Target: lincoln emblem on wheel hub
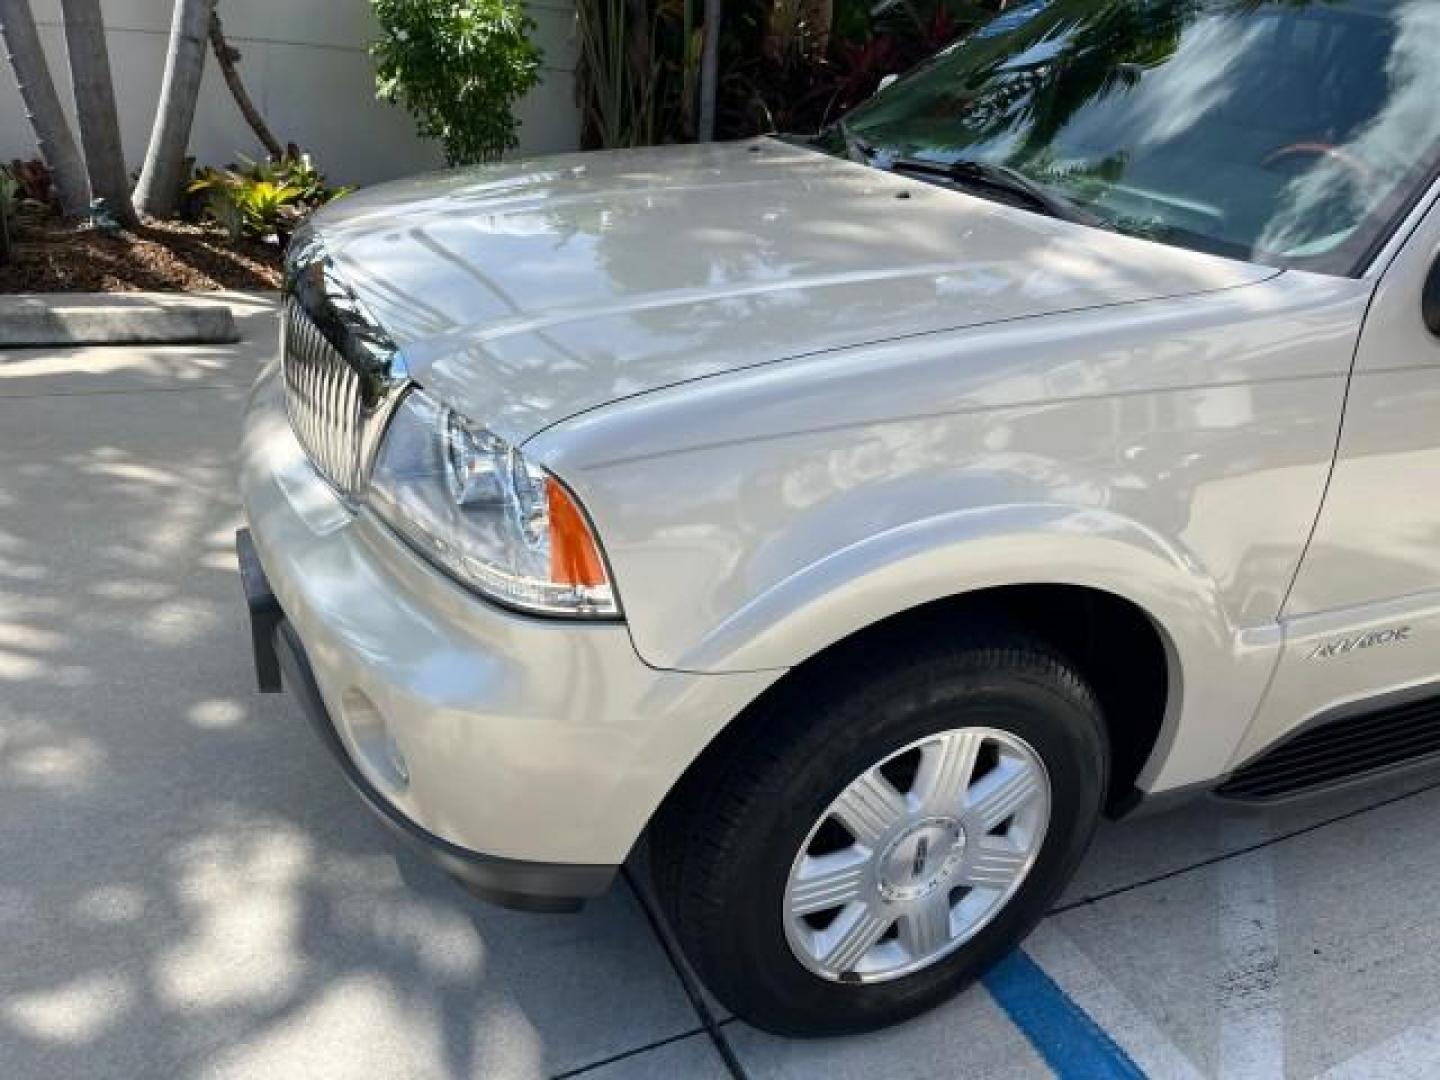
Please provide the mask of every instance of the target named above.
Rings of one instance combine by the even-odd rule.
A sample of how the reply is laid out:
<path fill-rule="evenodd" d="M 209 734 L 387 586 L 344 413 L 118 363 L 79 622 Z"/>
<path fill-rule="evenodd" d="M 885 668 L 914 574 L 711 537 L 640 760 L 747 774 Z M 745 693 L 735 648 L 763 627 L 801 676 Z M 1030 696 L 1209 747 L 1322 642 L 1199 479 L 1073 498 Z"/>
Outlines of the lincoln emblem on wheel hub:
<path fill-rule="evenodd" d="M 888 845 L 878 861 L 877 885 L 881 895 L 887 902 L 916 900 L 927 897 L 949 881 L 961 863 L 965 844 L 965 833 L 959 822 L 952 818 L 926 818 L 903 832 Z"/>
<path fill-rule="evenodd" d="M 810 971 L 829 980 L 869 982 L 893 979 L 929 966 L 953 952 L 987 925 L 1018 890 L 1039 854 L 1050 816 L 1050 784 L 1044 765 L 1033 749 L 1016 734 L 999 728 L 967 727 L 938 732 L 897 750 L 852 779 L 814 824 L 794 861 L 785 890 L 785 931 L 794 956 Z"/>

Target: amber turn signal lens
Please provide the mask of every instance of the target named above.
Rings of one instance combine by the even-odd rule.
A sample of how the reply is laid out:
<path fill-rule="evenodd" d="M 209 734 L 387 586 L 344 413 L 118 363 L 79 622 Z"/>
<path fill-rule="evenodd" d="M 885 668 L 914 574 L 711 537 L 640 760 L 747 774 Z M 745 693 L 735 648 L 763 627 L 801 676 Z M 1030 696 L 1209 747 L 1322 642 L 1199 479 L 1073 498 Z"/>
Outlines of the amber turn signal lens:
<path fill-rule="evenodd" d="M 550 571 L 552 583 L 587 588 L 604 586 L 608 579 L 598 548 L 583 515 L 569 493 L 552 478 L 546 481 L 550 536 Z"/>

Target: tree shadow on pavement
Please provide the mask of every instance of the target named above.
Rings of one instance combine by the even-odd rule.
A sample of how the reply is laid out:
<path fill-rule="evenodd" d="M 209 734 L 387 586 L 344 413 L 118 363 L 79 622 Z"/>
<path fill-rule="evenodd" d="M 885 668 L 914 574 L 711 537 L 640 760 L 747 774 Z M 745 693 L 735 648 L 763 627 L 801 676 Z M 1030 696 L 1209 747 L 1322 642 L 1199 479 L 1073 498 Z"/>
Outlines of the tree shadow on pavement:
<path fill-rule="evenodd" d="M 391 839 L 347 789 L 290 698 L 254 694 L 248 634 L 231 544 L 240 519 L 232 459 L 246 392 L 241 386 L 185 390 L 0 398 L 0 1059 L 5 1077 L 255 1075 L 539 1076 L 570 1069 L 694 1027 L 694 1014 L 628 894 L 618 890 L 573 918 L 528 916 L 482 906 Z M 162 369 L 175 355 L 156 350 Z"/>

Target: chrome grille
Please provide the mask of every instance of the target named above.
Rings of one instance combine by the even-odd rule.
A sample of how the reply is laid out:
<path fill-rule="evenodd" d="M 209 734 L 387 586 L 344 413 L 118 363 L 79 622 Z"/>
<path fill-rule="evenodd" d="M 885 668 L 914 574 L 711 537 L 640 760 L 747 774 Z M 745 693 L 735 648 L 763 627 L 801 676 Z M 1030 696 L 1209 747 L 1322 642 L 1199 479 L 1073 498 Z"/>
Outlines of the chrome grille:
<path fill-rule="evenodd" d="M 328 340 L 298 300 L 292 294 L 285 299 L 282 363 L 289 419 L 294 432 L 316 469 L 343 494 L 351 497 L 359 492 L 368 463 L 363 458 L 365 415 L 362 376 Z"/>

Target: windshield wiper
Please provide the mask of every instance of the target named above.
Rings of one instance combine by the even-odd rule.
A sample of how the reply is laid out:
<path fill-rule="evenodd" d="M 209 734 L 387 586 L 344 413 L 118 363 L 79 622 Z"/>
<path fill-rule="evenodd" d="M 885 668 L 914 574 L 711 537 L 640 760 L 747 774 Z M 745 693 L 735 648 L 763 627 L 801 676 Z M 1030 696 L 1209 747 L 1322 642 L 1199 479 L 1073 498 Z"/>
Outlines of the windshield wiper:
<path fill-rule="evenodd" d="M 870 163 L 877 153 L 877 149 L 852 130 L 845 119 L 841 118 L 836 123 L 836 127 L 842 138 L 848 157 L 857 163 L 866 164 Z"/>
<path fill-rule="evenodd" d="M 1017 197 L 1034 209 L 1054 218 L 1092 226 L 1103 226 L 1104 222 L 1060 194 L 1038 184 L 1014 169 L 1004 165 L 964 159 L 951 162 L 932 162 L 920 159 L 896 158 L 884 162 L 883 166 L 892 171 L 932 177 L 983 194 L 984 189 Z"/>

